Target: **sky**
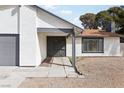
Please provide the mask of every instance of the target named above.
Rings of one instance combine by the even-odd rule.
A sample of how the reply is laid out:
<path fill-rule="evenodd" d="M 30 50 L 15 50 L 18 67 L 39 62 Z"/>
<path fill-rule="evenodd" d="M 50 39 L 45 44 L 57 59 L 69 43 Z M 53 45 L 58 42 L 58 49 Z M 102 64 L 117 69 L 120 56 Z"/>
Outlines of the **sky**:
<path fill-rule="evenodd" d="M 81 22 L 79 19 L 80 15 L 82 15 L 86 13 L 95 13 L 95 14 L 99 12 L 100 11 L 105 10 L 111 7 L 113 7 L 113 5 L 42 5 L 39 7 L 41 7 L 50 12 L 68 21 L 80 27 L 82 27 Z"/>

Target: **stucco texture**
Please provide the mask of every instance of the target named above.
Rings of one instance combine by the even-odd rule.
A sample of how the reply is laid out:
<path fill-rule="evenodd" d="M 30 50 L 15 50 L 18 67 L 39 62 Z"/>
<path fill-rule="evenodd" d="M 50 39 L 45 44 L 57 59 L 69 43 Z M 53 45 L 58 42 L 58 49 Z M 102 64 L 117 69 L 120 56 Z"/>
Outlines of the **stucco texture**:
<path fill-rule="evenodd" d="M 104 53 L 82 53 L 82 39 L 83 38 L 80 37 L 76 38 L 76 56 L 121 56 L 120 49 L 120 38 L 118 37 L 104 37 Z M 67 51 L 66 52 L 67 56 L 71 56 L 72 54 L 72 43 L 70 42 L 72 42 L 71 38 L 69 38 L 65 41 L 67 42 L 66 48 L 67 46 Z"/>

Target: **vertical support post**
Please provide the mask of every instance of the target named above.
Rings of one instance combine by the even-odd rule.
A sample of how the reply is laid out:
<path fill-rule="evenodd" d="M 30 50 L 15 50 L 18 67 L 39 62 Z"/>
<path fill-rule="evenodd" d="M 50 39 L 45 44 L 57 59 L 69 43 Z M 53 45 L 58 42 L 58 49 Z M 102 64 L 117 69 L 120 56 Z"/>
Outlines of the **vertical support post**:
<path fill-rule="evenodd" d="M 75 44 L 76 46 L 75 42 L 75 38 L 76 40 L 75 35 L 75 29 L 73 27 L 72 36 L 72 65 L 74 68 L 75 72 L 79 74 L 80 75 L 82 75 L 82 73 L 77 70 L 76 66 L 75 62 L 76 64 L 76 49 Z"/>
<path fill-rule="evenodd" d="M 18 27 L 17 29 L 19 37 L 18 38 L 18 62 L 17 66 L 20 66 L 20 9 L 21 5 L 19 5 L 17 6 L 18 10 L 17 15 L 17 19 L 18 23 L 17 21 Z"/>
<path fill-rule="evenodd" d="M 76 62 L 75 58 L 76 60 L 75 51 L 75 33 L 73 28 L 72 37 L 72 65 L 75 69 L 75 60 Z"/>
<path fill-rule="evenodd" d="M 17 28 L 18 31 L 18 34 L 20 34 L 20 7 L 22 6 L 19 5 L 17 6 L 18 10 L 17 16 L 18 24 L 17 22 L 18 26 L 18 30 Z"/>

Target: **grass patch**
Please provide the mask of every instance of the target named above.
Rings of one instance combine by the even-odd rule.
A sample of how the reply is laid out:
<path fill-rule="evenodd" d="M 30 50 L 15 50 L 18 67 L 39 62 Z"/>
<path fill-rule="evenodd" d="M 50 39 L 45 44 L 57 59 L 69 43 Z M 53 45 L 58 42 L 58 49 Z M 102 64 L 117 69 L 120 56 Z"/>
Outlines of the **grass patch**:
<path fill-rule="evenodd" d="M 83 58 L 81 57 L 76 57 L 76 62 L 81 61 L 79 60 L 83 60 Z M 69 60 L 72 65 L 72 57 L 71 56 L 67 58 L 69 59 Z"/>
<path fill-rule="evenodd" d="M 68 57 L 69 60 L 72 65 L 72 57 Z"/>

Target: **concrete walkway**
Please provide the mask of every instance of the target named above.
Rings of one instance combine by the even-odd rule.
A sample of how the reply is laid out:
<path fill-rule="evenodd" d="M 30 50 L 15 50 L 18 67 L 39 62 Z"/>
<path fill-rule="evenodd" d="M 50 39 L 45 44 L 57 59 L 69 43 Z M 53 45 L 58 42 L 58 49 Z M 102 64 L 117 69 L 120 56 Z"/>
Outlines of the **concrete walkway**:
<path fill-rule="evenodd" d="M 48 72 L 48 77 L 78 77 L 78 76 L 75 72 L 72 66 L 72 65 L 67 57 L 55 57 L 52 59 L 53 61 L 50 67 L 49 68 L 49 72 L 48 70 L 49 74 Z"/>
<path fill-rule="evenodd" d="M 66 57 L 56 57 L 54 58 L 53 59 L 53 64 L 52 62 L 51 66 L 47 67 L 43 66 L 33 67 L 16 67 L 12 66 L 14 67 L 4 66 L 6 67 L 2 66 L 0 68 L 0 87 L 17 87 L 28 77 L 48 77 L 46 78 L 53 77 L 81 77 L 77 75 L 72 67 L 72 66 L 68 58 Z"/>

